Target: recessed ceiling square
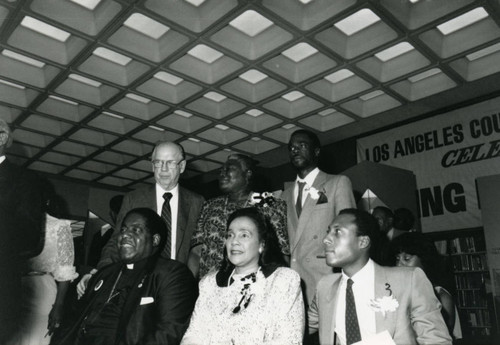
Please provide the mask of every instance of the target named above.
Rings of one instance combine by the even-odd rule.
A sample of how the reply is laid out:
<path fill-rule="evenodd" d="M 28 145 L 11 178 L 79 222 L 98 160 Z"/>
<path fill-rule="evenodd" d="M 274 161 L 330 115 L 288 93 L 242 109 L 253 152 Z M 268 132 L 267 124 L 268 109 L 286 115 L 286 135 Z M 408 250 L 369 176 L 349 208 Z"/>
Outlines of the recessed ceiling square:
<path fill-rule="evenodd" d="M 126 66 L 132 60 L 131 58 L 103 47 L 99 47 L 94 50 L 93 54 L 109 61 L 113 62 L 122 66 Z"/>
<path fill-rule="evenodd" d="M 395 45 L 375 54 L 376 57 L 383 62 L 386 62 L 396 57 L 401 55 L 414 49 L 412 45 L 407 42 L 402 42 Z"/>
<path fill-rule="evenodd" d="M 169 27 L 146 16 L 140 13 L 133 13 L 124 23 L 124 25 L 149 37 L 154 39 L 158 39 L 171 29 Z"/>
<path fill-rule="evenodd" d="M 456 31 L 464 28 L 477 22 L 478 21 L 488 17 L 488 13 L 486 11 L 483 7 L 479 7 L 475 9 L 461 15 L 455 18 L 437 26 L 437 29 L 445 36 L 450 34 Z"/>
<path fill-rule="evenodd" d="M 21 22 L 21 26 L 23 26 L 37 32 L 61 42 L 66 42 L 68 38 L 69 38 L 71 34 L 63 30 L 58 28 L 39 20 L 29 16 L 25 16 Z"/>
<path fill-rule="evenodd" d="M 267 78 L 267 75 L 255 69 L 251 69 L 242 74 L 239 75 L 239 79 L 240 78 L 252 84 L 256 84 L 263 80 Z"/>
<path fill-rule="evenodd" d="M 363 9 L 334 24 L 334 26 L 344 33 L 345 35 L 350 36 L 360 31 L 381 20 L 374 12 L 369 9 Z"/>
<path fill-rule="evenodd" d="M 281 53 L 283 55 L 295 62 L 297 63 L 311 56 L 318 52 L 318 50 L 310 45 L 310 44 L 303 42 L 301 42 L 286 50 Z"/>
<path fill-rule="evenodd" d="M 257 12 L 253 10 L 247 10 L 239 16 L 230 22 L 229 25 L 251 37 L 255 37 L 256 36 L 274 24 L 268 19 Z"/>
<path fill-rule="evenodd" d="M 224 56 L 222 53 L 208 46 L 203 44 L 199 44 L 193 48 L 189 51 L 188 50 L 188 54 L 196 58 L 209 64 L 211 64 L 220 58 Z"/>
<path fill-rule="evenodd" d="M 292 91 L 282 96 L 284 99 L 290 102 L 293 102 L 305 96 L 302 92 L 298 91 Z"/>

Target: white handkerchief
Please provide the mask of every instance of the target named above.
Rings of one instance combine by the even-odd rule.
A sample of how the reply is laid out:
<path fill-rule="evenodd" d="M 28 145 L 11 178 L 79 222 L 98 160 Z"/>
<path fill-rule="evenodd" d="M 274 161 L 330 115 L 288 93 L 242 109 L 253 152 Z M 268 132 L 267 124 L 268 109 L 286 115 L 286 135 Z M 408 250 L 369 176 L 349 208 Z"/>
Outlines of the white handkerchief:
<path fill-rule="evenodd" d="M 154 302 L 154 298 L 152 297 L 142 297 L 141 300 L 140 305 L 142 305 L 149 304 Z"/>
<path fill-rule="evenodd" d="M 354 343 L 353 345 L 396 345 L 394 341 L 387 330 L 384 331 L 379 333 L 367 339 L 365 339 L 359 342 Z"/>

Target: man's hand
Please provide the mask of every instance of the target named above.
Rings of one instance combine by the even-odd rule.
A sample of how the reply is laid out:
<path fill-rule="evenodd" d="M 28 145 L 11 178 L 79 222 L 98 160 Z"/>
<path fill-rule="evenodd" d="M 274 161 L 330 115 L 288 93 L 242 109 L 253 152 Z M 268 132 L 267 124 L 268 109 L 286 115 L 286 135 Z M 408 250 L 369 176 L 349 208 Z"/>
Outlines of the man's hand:
<path fill-rule="evenodd" d="M 90 273 L 85 274 L 81 279 L 77 285 L 77 291 L 78 299 L 80 299 L 83 295 L 85 292 L 89 281 L 92 276 L 98 270 L 93 269 Z"/>

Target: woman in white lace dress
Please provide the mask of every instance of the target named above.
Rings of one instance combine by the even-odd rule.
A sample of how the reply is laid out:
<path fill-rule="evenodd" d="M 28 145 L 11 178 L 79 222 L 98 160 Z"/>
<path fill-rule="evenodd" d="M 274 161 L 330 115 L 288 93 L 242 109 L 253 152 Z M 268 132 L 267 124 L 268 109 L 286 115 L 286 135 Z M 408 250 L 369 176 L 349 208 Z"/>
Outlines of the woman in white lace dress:
<path fill-rule="evenodd" d="M 230 345 L 273 344 L 277 345 L 302 344 L 304 328 L 304 305 L 300 285 L 300 278 L 296 272 L 285 267 L 275 232 L 270 230 L 265 219 L 256 208 L 243 208 L 232 213 L 228 220 L 227 236 L 223 262 L 219 271 L 207 274 L 200 282 L 200 294 L 193 313 L 189 327 L 180 345 Z"/>
<path fill-rule="evenodd" d="M 44 247 L 41 253 L 27 262 L 22 280 L 22 314 L 17 335 L 13 343 L 17 345 L 42 345 L 50 343 L 52 332 L 59 326 L 62 316 L 64 299 L 70 282 L 78 277 L 74 265 L 74 247 L 69 220 L 55 218 L 49 214 L 57 215 L 61 203 L 53 195 L 48 197 L 46 216 L 45 239 Z"/>

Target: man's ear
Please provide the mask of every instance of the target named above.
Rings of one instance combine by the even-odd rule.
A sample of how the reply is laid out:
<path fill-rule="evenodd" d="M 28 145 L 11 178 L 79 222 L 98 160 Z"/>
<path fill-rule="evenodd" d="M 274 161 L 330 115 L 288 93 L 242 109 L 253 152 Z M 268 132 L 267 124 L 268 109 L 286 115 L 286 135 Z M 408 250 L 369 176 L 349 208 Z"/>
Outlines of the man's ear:
<path fill-rule="evenodd" d="M 318 147 L 314 149 L 315 157 L 318 158 L 319 158 L 320 154 L 320 148 Z"/>
<path fill-rule="evenodd" d="M 153 246 L 155 247 L 159 246 L 161 238 L 162 237 L 158 234 L 154 234 L 153 237 Z"/>
<path fill-rule="evenodd" d="M 186 165 L 186 160 L 184 160 L 179 163 L 180 173 L 181 174 L 185 171 Z"/>
<path fill-rule="evenodd" d="M 359 236 L 359 244 L 360 248 L 368 248 L 371 242 L 369 236 Z"/>
<path fill-rule="evenodd" d="M 248 183 L 251 179 L 253 174 L 252 170 L 247 170 L 246 173 L 246 179 Z"/>

